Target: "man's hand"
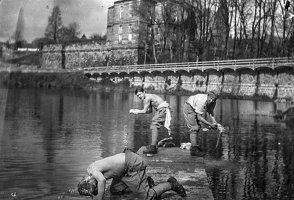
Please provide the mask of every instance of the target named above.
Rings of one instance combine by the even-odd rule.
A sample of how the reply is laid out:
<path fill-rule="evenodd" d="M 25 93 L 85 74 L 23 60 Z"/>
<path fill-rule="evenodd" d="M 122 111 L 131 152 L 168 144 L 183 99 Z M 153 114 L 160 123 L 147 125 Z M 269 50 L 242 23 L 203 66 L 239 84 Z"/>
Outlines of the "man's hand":
<path fill-rule="evenodd" d="M 218 129 L 221 133 L 224 132 L 225 132 L 225 128 L 220 124 L 216 124 L 218 125 Z"/>
<path fill-rule="evenodd" d="M 201 127 L 200 125 L 194 125 L 196 126 L 192 126 L 190 129 L 190 131 L 194 131 L 199 132 Z"/>
<path fill-rule="evenodd" d="M 214 123 L 209 126 L 213 129 L 217 129 L 218 128 L 218 124 L 216 123 Z"/>
<path fill-rule="evenodd" d="M 129 113 L 132 114 L 137 114 L 137 109 L 130 109 Z"/>

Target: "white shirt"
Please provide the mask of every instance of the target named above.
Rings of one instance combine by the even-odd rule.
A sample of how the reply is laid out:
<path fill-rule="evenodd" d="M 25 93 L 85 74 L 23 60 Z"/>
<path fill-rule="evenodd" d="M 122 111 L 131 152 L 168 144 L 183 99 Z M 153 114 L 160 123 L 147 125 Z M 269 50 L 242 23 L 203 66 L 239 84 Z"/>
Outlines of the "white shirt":
<path fill-rule="evenodd" d="M 198 94 L 191 96 L 187 99 L 187 103 L 190 105 L 191 105 L 195 112 L 202 115 L 206 110 L 206 103 L 208 98 L 208 94 Z"/>

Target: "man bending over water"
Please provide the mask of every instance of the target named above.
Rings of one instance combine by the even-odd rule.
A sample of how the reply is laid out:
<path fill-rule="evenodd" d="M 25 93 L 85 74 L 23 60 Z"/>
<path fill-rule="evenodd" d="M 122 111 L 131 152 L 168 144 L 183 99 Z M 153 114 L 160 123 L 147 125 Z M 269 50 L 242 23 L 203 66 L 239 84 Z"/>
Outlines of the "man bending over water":
<path fill-rule="evenodd" d="M 142 110 L 136 109 L 130 109 L 129 113 L 134 114 L 147 114 L 152 113 L 152 108 L 156 109 L 155 110 L 155 113 L 153 118 L 151 124 L 150 128 L 152 133 L 152 141 L 150 146 L 147 146 L 147 150 L 143 151 L 144 154 L 156 154 L 157 152 L 157 146 L 158 130 L 164 125 L 168 130 L 170 135 L 170 130 L 169 128 L 171 117 L 169 104 L 160 97 L 158 95 L 152 94 L 146 94 L 143 88 L 142 87 L 135 89 L 135 94 L 139 99 L 143 101 L 144 105 L 143 109 Z"/>
<path fill-rule="evenodd" d="M 193 156 L 204 156 L 204 152 L 202 150 L 198 145 L 197 147 L 197 134 L 199 133 L 201 126 L 200 122 L 214 129 L 218 129 L 218 124 L 215 119 L 214 114 L 214 110 L 218 96 L 217 92 L 215 91 L 211 91 L 206 94 L 198 94 L 190 96 L 185 103 L 183 107 L 183 112 L 187 127 L 189 128 L 191 146 L 190 150 L 190 154 Z M 206 113 L 210 116 L 211 122 L 207 121 L 205 118 Z"/>
<path fill-rule="evenodd" d="M 151 177 L 146 177 L 146 163 L 140 156 L 128 149 L 123 152 L 125 153 L 121 153 L 93 162 L 95 163 L 90 164 L 87 170 L 88 176 L 82 179 L 78 185 L 79 194 L 94 197 L 95 195 L 95 199 L 102 200 L 105 194 L 105 190 L 106 180 L 113 178 L 110 188 L 110 193 L 114 195 L 121 195 L 128 192 L 133 192 L 136 196 L 136 198 L 141 199 L 149 200 L 158 199 L 164 192 L 172 190 L 178 193 L 180 196 L 185 197 L 186 195 L 185 189 L 183 187 L 174 177 L 170 177 L 166 182 L 155 185 Z"/>

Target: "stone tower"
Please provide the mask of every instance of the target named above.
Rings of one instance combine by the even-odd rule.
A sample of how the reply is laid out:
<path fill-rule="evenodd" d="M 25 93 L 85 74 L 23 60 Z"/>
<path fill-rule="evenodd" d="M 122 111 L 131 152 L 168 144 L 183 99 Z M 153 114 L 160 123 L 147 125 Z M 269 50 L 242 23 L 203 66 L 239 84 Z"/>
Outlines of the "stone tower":
<path fill-rule="evenodd" d="M 135 1 L 131 0 L 119 0 L 121 1 L 116 1 L 113 6 L 108 9 L 107 33 L 107 41 L 114 45 L 124 44 L 125 45 L 137 43 L 138 36 L 135 32 L 136 29 L 138 29 L 139 17 L 135 15 L 134 14 L 132 10 L 133 2 Z"/>
<path fill-rule="evenodd" d="M 147 37 L 148 28 L 148 24 L 141 18 L 139 13 L 134 9 L 140 4 L 148 4 L 149 9 L 155 8 L 156 1 L 150 0 L 120 0 L 115 2 L 114 1 L 114 5 L 108 8 L 107 31 L 107 42 L 112 48 L 116 50 L 117 55 L 128 55 L 132 54 L 138 61 L 138 63 L 141 63 L 143 58 L 143 53 L 144 46 L 141 41 L 143 37 Z"/>

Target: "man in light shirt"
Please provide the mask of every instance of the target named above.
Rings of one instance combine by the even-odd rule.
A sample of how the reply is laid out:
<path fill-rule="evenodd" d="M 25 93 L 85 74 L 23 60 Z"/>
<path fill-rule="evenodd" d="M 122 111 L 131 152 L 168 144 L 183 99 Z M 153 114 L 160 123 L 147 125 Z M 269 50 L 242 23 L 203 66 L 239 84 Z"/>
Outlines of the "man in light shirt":
<path fill-rule="evenodd" d="M 211 91 L 206 94 L 197 94 L 189 97 L 185 103 L 184 106 L 183 111 L 187 127 L 189 128 L 191 146 L 190 150 L 190 154 L 193 156 L 204 156 L 204 153 L 198 145 L 197 147 L 197 135 L 200 130 L 201 127 L 200 122 L 206 125 L 211 128 L 216 129 L 218 128 L 218 124 L 215 119 L 214 116 L 214 109 L 216 104 L 216 100 L 218 96 L 216 92 L 215 91 Z M 205 119 L 205 114 L 207 113 L 211 119 L 211 123 Z"/>

